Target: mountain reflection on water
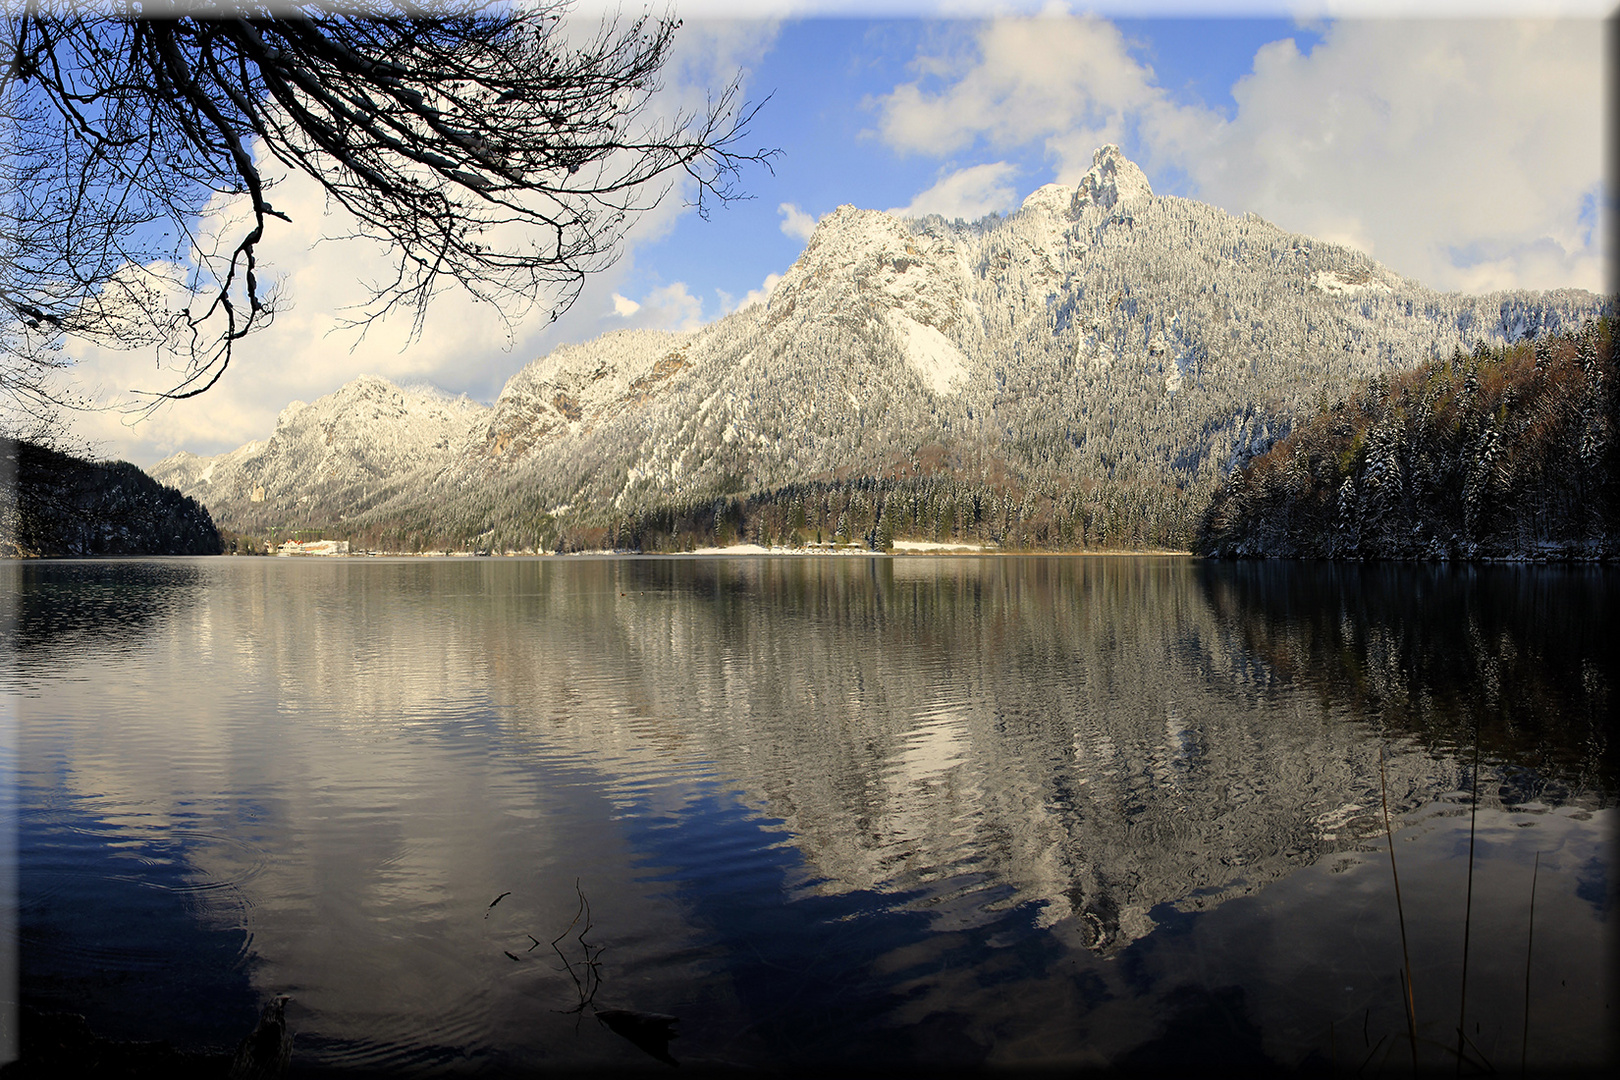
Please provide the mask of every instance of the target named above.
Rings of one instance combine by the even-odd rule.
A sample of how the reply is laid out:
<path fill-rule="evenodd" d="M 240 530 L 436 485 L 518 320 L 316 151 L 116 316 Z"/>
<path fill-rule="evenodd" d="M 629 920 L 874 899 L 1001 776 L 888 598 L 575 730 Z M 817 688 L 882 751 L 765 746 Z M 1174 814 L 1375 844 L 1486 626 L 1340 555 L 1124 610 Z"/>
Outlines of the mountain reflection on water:
<path fill-rule="evenodd" d="M 680 1014 L 676 1058 L 691 1060 L 1299 1064 L 1362 1057 L 1403 1030 L 1398 931 L 1383 839 L 1385 790 L 1397 837 L 1422 1029 L 1437 1046 L 1454 1034 L 1471 771 L 1477 738 L 1481 813 L 1469 995 L 1480 1053 L 1499 1065 L 1517 1057 L 1530 862 L 1539 854 L 1536 949 L 1552 971 L 1531 1060 L 1590 1062 L 1608 1054 L 1601 956 L 1613 878 L 1605 834 L 1614 816 L 1615 573 L 1601 569 L 1212 564 L 1172 558 L 907 558 L 91 562 L 11 571 L 13 668 L 5 685 L 18 701 L 23 999 L 93 1013 L 127 1037 L 201 1038 L 94 981 L 117 949 L 77 968 L 60 946 L 97 932 L 96 905 L 126 911 L 128 886 L 177 875 L 192 884 L 192 924 L 171 943 L 221 986 L 218 1042 L 284 989 L 304 1066 L 473 1069 L 635 1063 L 636 1048 L 563 1012 L 579 998 L 556 954 L 528 947 L 568 926 L 584 889 L 604 959 L 599 1006 Z M 137 596 L 140 619 L 105 618 L 107 596 Z"/>

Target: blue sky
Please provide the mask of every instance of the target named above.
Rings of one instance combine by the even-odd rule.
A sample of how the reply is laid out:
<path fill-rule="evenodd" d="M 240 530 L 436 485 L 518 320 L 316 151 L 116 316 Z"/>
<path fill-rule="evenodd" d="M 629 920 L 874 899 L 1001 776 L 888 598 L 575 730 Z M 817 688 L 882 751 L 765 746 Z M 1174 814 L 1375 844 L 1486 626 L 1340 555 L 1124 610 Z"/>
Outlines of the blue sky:
<path fill-rule="evenodd" d="M 1361 248 L 1396 271 L 1440 289 L 1482 293 L 1504 288 L 1606 288 L 1602 7 L 1577 0 L 1551 19 L 1541 7 L 1500 3 L 1513 18 L 1360 18 L 1376 5 L 1338 4 L 1339 17 L 1294 17 L 1278 5 L 1259 9 L 1261 17 L 1116 18 L 1063 6 L 891 3 L 884 19 L 843 18 L 852 5 L 795 3 L 776 18 L 738 18 L 729 0 L 688 0 L 657 108 L 689 108 L 741 71 L 747 98 L 764 102 L 743 145 L 780 149 L 771 169 L 750 167 L 740 179 L 750 198 L 697 216 L 680 186 L 632 227 L 617 264 L 590 280 L 575 305 L 554 325 L 535 317 L 507 331 L 457 295 L 439 299 L 415 341 L 404 318 L 384 323 L 359 342 L 332 329 L 363 276 L 383 274 L 380 252 L 314 242 L 341 229 L 314 192 L 289 179 L 275 200 L 294 220 L 266 237 L 261 260 L 280 278 L 289 309 L 241 346 L 228 376 L 203 397 L 167 405 L 136 424 L 117 409 L 133 388 L 156 388 L 151 356 L 74 346 L 78 381 L 111 407 L 79 418 L 75 432 L 104 453 L 148 465 L 178 449 L 211 455 L 271 434 L 277 413 L 292 400 L 312 401 L 362 374 L 427 383 L 489 402 L 515 371 L 555 347 L 626 327 L 692 328 L 764 293 L 801 251 L 815 220 L 840 205 L 971 218 L 1011 210 L 1043 183 L 1077 181 L 1098 144 L 1114 141 L 1143 168 L 1157 193 L 1195 197 L 1235 214 L 1253 210 L 1284 228 Z M 600 12 L 581 6 L 574 18 L 587 26 Z"/>

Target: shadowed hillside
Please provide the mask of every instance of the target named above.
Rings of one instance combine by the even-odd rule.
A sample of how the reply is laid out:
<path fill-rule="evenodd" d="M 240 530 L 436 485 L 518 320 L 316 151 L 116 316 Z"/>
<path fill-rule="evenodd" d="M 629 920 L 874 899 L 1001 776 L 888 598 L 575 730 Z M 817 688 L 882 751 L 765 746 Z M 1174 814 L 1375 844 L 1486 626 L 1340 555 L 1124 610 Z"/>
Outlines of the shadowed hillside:
<path fill-rule="evenodd" d="M 0 556 L 35 557 L 99 555 L 190 555 L 222 553 L 221 539 L 209 513 L 199 502 L 155 481 L 135 466 L 125 462 L 98 463 L 86 461 L 26 441 L 0 440 L 0 470 L 8 479 L 6 497 L 0 504 Z"/>

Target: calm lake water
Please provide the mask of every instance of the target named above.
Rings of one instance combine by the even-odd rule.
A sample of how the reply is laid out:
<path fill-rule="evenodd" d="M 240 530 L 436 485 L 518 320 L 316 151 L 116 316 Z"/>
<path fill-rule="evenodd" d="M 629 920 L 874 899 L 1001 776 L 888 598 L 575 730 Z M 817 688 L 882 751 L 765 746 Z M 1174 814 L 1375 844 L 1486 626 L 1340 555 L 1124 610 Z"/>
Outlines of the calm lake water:
<path fill-rule="evenodd" d="M 693 1065 L 1276 1063 L 1411 1068 L 1403 994 L 1403 916 L 1422 1064 L 1452 1067 L 1467 930 L 1467 1055 L 1497 1068 L 1598 1064 L 1614 1056 L 1616 709 L 1620 702 L 1620 573 L 1596 568 L 1226 565 L 1171 558 L 788 558 L 383 560 L 190 559 L 9 563 L 0 568 L 9 646 L 0 686 L 13 720 L 5 761 L 14 795 L 20 998 L 28 1006 L 82 1012 L 101 1035 L 229 1051 L 273 994 L 292 994 L 293 1069 L 491 1074 L 544 1067 L 668 1067 L 594 1015 L 627 1008 L 680 1017 L 669 1057 Z M 1397 905 L 1383 810 L 1387 795 L 1401 899 Z M 1479 793 L 1470 885 L 1471 789 Z"/>

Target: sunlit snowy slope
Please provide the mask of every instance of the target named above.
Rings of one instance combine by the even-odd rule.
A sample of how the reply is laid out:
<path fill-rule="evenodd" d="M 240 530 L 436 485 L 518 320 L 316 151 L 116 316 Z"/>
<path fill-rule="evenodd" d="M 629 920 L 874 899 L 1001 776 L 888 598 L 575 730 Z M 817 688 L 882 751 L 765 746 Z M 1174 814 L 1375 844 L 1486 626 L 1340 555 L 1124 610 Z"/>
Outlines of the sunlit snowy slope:
<path fill-rule="evenodd" d="M 690 334 L 623 332 L 559 349 L 519 371 L 491 408 L 403 391 L 371 378 L 283 414 L 272 437 L 212 460 L 180 455 L 155 466 L 151 475 L 203 500 L 226 527 L 245 530 L 305 523 L 370 527 L 410 521 L 441 536 L 511 547 L 536 542 L 535 528 L 626 520 L 668 506 L 862 476 L 936 476 L 1020 496 L 1135 500 L 1142 514 L 1185 522 L 1227 472 L 1365 375 L 1577 325 L 1611 303 L 1586 291 L 1515 292 L 1476 297 L 1436 293 L 1354 251 L 1183 198 L 1155 196 L 1140 168 L 1106 145 L 1078 186 L 1048 185 L 1031 194 L 1017 213 L 971 223 L 906 219 L 844 205 L 827 217 L 767 298 Z"/>

